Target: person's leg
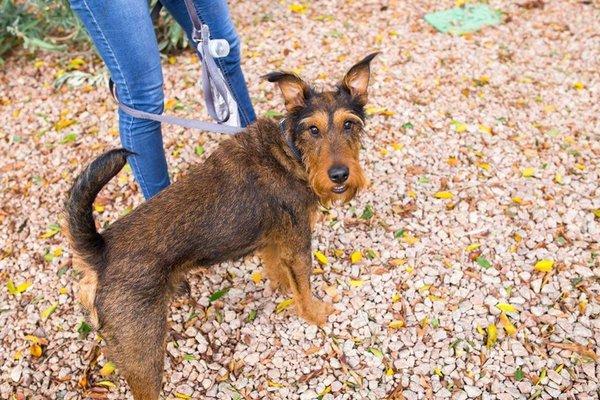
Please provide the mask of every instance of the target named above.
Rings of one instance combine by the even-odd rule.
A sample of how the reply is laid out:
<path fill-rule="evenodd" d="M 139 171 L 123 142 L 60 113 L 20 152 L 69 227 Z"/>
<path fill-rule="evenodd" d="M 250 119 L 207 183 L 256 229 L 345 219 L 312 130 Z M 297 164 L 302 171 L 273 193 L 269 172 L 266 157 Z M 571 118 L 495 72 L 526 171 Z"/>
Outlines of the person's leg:
<path fill-rule="evenodd" d="M 242 126 L 246 126 L 254 121 L 256 117 L 249 95 L 240 63 L 240 39 L 236 32 L 228 10 L 226 0 L 194 0 L 195 7 L 200 20 L 209 27 L 212 39 L 224 39 L 228 41 L 230 46 L 230 52 L 228 56 L 215 59 L 224 76 L 238 106 L 239 115 Z M 182 27 L 191 41 L 192 25 L 183 0 L 162 0 L 162 4 L 167 8 L 169 12 Z"/>
<path fill-rule="evenodd" d="M 160 114 L 163 110 L 163 80 L 158 47 L 146 0 L 70 0 L 71 7 L 80 18 L 104 61 L 116 86 L 119 97 L 124 104 L 139 110 Z M 135 177 L 141 188 L 144 197 L 148 199 L 170 184 L 163 146 L 160 123 L 131 117 L 131 116 L 119 110 L 119 124 L 122 146 L 137 154 L 128 158 Z"/>

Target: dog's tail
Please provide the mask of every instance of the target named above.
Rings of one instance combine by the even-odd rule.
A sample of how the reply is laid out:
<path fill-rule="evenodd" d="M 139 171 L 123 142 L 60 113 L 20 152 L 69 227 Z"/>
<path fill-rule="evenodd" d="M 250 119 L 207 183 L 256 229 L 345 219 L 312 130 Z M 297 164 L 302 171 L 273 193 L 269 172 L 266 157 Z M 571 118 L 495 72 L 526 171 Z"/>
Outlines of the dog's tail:
<path fill-rule="evenodd" d="M 69 192 L 66 204 L 66 226 L 72 247 L 76 254 L 83 259 L 86 263 L 94 268 L 99 268 L 99 260 L 103 253 L 105 243 L 103 238 L 96 228 L 92 211 L 93 202 L 99 192 L 124 166 L 126 162 L 126 157 L 134 153 L 124 149 L 114 149 L 103 154 L 93 161 L 77 178 Z"/>

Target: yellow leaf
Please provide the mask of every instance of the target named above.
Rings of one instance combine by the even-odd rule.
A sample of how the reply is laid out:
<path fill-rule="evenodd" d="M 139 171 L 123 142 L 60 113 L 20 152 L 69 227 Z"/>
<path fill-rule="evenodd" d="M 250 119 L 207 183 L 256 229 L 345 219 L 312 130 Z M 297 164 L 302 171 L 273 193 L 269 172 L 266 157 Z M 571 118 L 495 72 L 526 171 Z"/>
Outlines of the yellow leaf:
<path fill-rule="evenodd" d="M 351 253 L 350 258 L 351 263 L 354 264 L 361 262 L 363 258 L 363 256 L 361 252 L 357 250 Z"/>
<path fill-rule="evenodd" d="M 410 274 L 414 271 L 414 267 L 410 266 L 407 266 L 405 270 L 406 270 L 406 272 Z"/>
<path fill-rule="evenodd" d="M 64 295 L 68 294 L 68 289 L 64 287 L 61 287 L 59 290 L 59 294 Z"/>
<path fill-rule="evenodd" d="M 523 203 L 523 199 L 521 197 L 517 196 L 516 196 L 512 198 L 512 201 L 517 204 L 521 205 Z"/>
<path fill-rule="evenodd" d="M 24 292 L 30 287 L 32 286 L 32 283 L 27 281 L 16 286 L 16 292 L 20 294 Z"/>
<path fill-rule="evenodd" d="M 581 171 L 584 171 L 586 169 L 585 165 L 578 163 L 576 165 L 575 163 L 575 168 Z"/>
<path fill-rule="evenodd" d="M 435 193 L 434 196 L 435 197 L 439 199 L 449 199 L 453 198 L 453 194 L 451 192 L 447 191 L 439 191 Z"/>
<path fill-rule="evenodd" d="M 367 116 L 380 115 L 387 117 L 392 116 L 395 114 L 395 113 L 387 108 L 383 107 L 378 107 L 371 105 L 367 105 L 365 108 L 365 112 Z"/>
<path fill-rule="evenodd" d="M 473 243 L 469 245 L 465 248 L 466 253 L 467 252 L 471 252 L 477 249 L 482 245 L 478 243 Z"/>
<path fill-rule="evenodd" d="M 460 7 L 464 6 L 467 2 L 467 0 L 455 0 L 455 7 Z"/>
<path fill-rule="evenodd" d="M 164 107 L 166 111 L 171 111 L 175 108 L 178 103 L 177 99 L 173 98 L 169 98 L 171 99 L 166 100 Z"/>
<path fill-rule="evenodd" d="M 383 157 L 388 155 L 389 153 L 387 149 L 382 147 L 379 152 L 382 157 L 383 155 Z"/>
<path fill-rule="evenodd" d="M 330 264 L 326 255 L 320 251 L 316 251 L 314 254 L 317 260 L 321 265 L 325 265 Z"/>
<path fill-rule="evenodd" d="M 61 130 L 66 128 L 74 124 L 76 121 L 72 119 L 69 119 L 62 117 L 54 124 L 54 129 L 57 131 L 61 131 Z"/>
<path fill-rule="evenodd" d="M 54 249 L 52 253 L 54 257 L 58 257 L 62 256 L 63 252 L 62 248 L 60 247 L 58 247 Z"/>
<path fill-rule="evenodd" d="M 40 342 L 39 338 L 33 335 L 25 335 L 24 338 L 32 343 L 38 343 Z"/>
<path fill-rule="evenodd" d="M 593 213 L 596 218 L 600 218 L 600 208 L 596 209 L 593 212 Z"/>
<path fill-rule="evenodd" d="M 363 286 L 364 282 L 363 280 L 357 279 L 350 279 L 349 282 L 350 286 L 355 287 L 359 287 Z"/>
<path fill-rule="evenodd" d="M 402 238 L 401 240 L 410 245 L 413 245 L 418 242 L 419 239 L 417 237 L 413 236 L 410 234 L 406 233 Z"/>
<path fill-rule="evenodd" d="M 477 332 L 481 335 L 484 335 L 485 333 L 484 329 L 479 325 L 477 325 L 476 328 Z"/>
<path fill-rule="evenodd" d="M 260 283 L 261 282 L 263 278 L 261 272 L 257 271 L 256 271 L 251 274 L 251 280 L 256 284 Z"/>
<path fill-rule="evenodd" d="M 42 320 L 44 320 L 48 319 L 51 314 L 55 312 L 58 306 L 58 303 L 55 303 L 45 309 L 40 313 Z"/>
<path fill-rule="evenodd" d="M 521 172 L 523 177 L 532 177 L 534 176 L 536 172 L 535 168 L 531 167 L 525 167 L 527 168 L 523 168 Z"/>
<path fill-rule="evenodd" d="M 29 348 L 30 354 L 34 357 L 38 358 L 42 356 L 43 350 L 42 352 L 42 347 L 38 344 L 36 343 L 32 343 Z"/>
<path fill-rule="evenodd" d="M 394 370 L 390 367 L 389 366 L 386 370 L 386 376 L 393 376 L 394 374 Z"/>
<path fill-rule="evenodd" d="M 484 124 L 480 124 L 479 126 L 478 124 L 478 130 L 482 133 L 484 133 L 492 135 L 492 129 L 491 127 Z"/>
<path fill-rule="evenodd" d="M 400 258 L 396 258 L 389 261 L 389 262 L 392 266 L 396 267 L 401 266 L 405 264 L 406 264 L 406 259 Z"/>
<path fill-rule="evenodd" d="M 389 323 L 388 327 L 392 329 L 399 329 L 404 327 L 405 326 L 405 322 L 402 320 L 394 320 Z"/>
<path fill-rule="evenodd" d="M 537 262 L 534 266 L 534 267 L 537 271 L 544 272 L 549 272 L 553 269 L 554 261 L 550 259 L 542 259 Z"/>
<path fill-rule="evenodd" d="M 588 301 L 584 299 L 585 300 L 581 300 L 578 304 L 578 307 L 580 314 L 585 314 L 585 312 L 587 308 Z"/>
<path fill-rule="evenodd" d="M 391 144 L 393 150 L 398 151 L 402 150 L 404 147 L 404 145 L 400 143 L 395 142 Z"/>
<path fill-rule="evenodd" d="M 582 90 L 586 87 L 584 83 L 580 81 L 578 81 L 573 83 L 572 87 L 577 90 Z"/>
<path fill-rule="evenodd" d="M 71 70 L 78 70 L 82 68 L 85 64 L 85 60 L 79 57 L 78 57 L 71 59 L 68 64 L 67 68 Z"/>
<path fill-rule="evenodd" d="M 45 62 L 41 60 L 36 60 L 34 63 L 34 67 L 38 69 L 44 66 L 45 64 Z"/>
<path fill-rule="evenodd" d="M 520 243 L 521 242 L 523 238 L 522 237 L 519 233 L 514 233 L 513 237 L 516 243 Z"/>
<path fill-rule="evenodd" d="M 306 12 L 308 8 L 306 5 L 295 3 L 294 3 L 289 6 L 289 10 L 294 13 L 304 13 Z"/>
<path fill-rule="evenodd" d="M 502 314 L 501 312 L 499 319 L 504 329 L 507 334 L 512 336 L 516 334 L 517 330 L 516 328 L 511 322 L 504 312 Z"/>
<path fill-rule="evenodd" d="M 445 376 L 444 375 L 441 369 L 442 368 L 437 367 L 435 369 L 434 367 L 433 373 L 438 376 L 441 377 Z"/>
<path fill-rule="evenodd" d="M 110 375 L 114 372 L 116 367 L 115 366 L 113 362 L 107 361 L 100 370 L 99 372 L 101 376 L 106 377 Z"/>
<path fill-rule="evenodd" d="M 491 165 L 488 163 L 482 162 L 478 162 L 477 165 L 481 168 L 487 171 L 489 171 L 491 169 Z"/>
<path fill-rule="evenodd" d="M 105 387 L 111 389 L 116 387 L 116 385 L 112 382 L 107 380 L 103 380 L 103 381 L 96 382 L 95 385 Z"/>
<path fill-rule="evenodd" d="M 280 313 L 287 309 L 288 308 L 293 304 L 293 299 L 288 299 L 281 301 L 276 307 L 275 311 L 277 312 L 275 313 Z"/>
<path fill-rule="evenodd" d="M 467 129 L 467 125 L 461 122 L 457 121 L 453 121 L 452 124 L 454 127 L 455 132 L 460 133 L 465 132 Z"/>
<path fill-rule="evenodd" d="M 394 293 L 391 298 L 393 303 L 395 303 L 401 300 L 401 295 L 397 293 Z"/>
<path fill-rule="evenodd" d="M 489 324 L 487 328 L 487 334 L 486 345 L 489 349 L 490 348 L 496 343 L 497 339 L 497 328 L 495 324 Z"/>
<path fill-rule="evenodd" d="M 13 355 L 13 359 L 16 361 L 20 360 L 21 359 L 23 355 L 21 350 L 17 350 Z"/>
<path fill-rule="evenodd" d="M 458 159 L 456 157 L 452 156 L 453 157 L 449 157 L 446 161 L 447 164 L 453 167 L 458 165 L 459 163 Z"/>
<path fill-rule="evenodd" d="M 168 59 L 168 63 L 172 65 L 176 63 L 177 61 L 175 56 L 169 56 Z"/>
<path fill-rule="evenodd" d="M 105 211 L 105 206 L 101 204 L 95 203 L 94 202 L 93 207 L 94 211 L 101 213 Z"/>
<path fill-rule="evenodd" d="M 513 305 L 506 303 L 499 303 L 495 306 L 502 311 L 507 312 L 518 312 L 517 308 Z"/>
<path fill-rule="evenodd" d="M 278 388 L 282 388 L 285 386 L 282 384 L 268 379 L 267 384 L 269 387 Z"/>
<path fill-rule="evenodd" d="M 558 172 L 555 174 L 554 181 L 559 184 L 563 184 L 563 176 L 559 173 Z"/>
<path fill-rule="evenodd" d="M 340 258 L 344 257 L 344 250 L 340 249 L 335 249 L 334 251 L 334 255 L 336 258 Z"/>

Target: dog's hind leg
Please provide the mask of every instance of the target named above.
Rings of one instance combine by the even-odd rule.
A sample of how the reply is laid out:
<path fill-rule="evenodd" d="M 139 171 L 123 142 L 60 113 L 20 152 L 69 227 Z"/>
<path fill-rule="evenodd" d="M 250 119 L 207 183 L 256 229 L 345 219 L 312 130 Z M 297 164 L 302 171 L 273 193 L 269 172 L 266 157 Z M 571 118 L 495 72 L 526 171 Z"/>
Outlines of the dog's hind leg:
<path fill-rule="evenodd" d="M 101 307 L 103 323 L 102 330 L 107 342 L 108 359 L 114 362 L 128 383 L 135 400 L 157 400 L 161 392 L 165 350 L 165 339 L 167 327 L 166 314 L 167 309 L 165 296 L 155 293 L 154 296 L 142 293 L 131 293 L 119 293 L 119 302 L 113 302 L 110 307 Z"/>

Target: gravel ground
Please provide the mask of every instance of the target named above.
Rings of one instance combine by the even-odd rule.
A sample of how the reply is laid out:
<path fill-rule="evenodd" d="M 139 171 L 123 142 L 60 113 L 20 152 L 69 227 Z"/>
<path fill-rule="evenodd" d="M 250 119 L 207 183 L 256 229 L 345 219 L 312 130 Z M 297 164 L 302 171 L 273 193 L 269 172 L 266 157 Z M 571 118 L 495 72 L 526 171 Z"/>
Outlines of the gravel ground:
<path fill-rule="evenodd" d="M 600 351 L 600 167 L 600 13 L 598 1 L 506 2 L 490 1 L 505 12 L 505 23 L 462 38 L 437 33 L 422 21 L 423 13 L 453 6 L 450 1 L 388 2 L 317 2 L 295 5 L 288 2 L 233 2 L 232 13 L 245 44 L 243 65 L 257 111 L 262 115 L 284 109 L 277 90 L 258 78 L 273 69 L 291 69 L 322 85 L 339 78 L 352 63 L 376 48 L 383 52 L 374 63 L 364 161 L 373 187 L 346 206 L 325 211 L 314 235 L 314 249 L 323 253 L 322 265 L 315 260 L 314 288 L 340 311 L 320 330 L 298 319 L 283 297 L 270 291 L 257 256 L 225 264 L 191 277 L 193 298 L 174 301 L 164 387 L 164 398 L 249 399 L 550 399 L 598 399 L 600 368 L 596 358 Z M 103 75 L 102 63 L 91 53 L 12 58 L 0 71 L 0 282 L 0 399 L 125 398 L 128 386 L 101 356 L 93 363 L 99 339 L 86 331 L 85 316 L 73 296 L 76 277 L 64 236 L 56 228 L 65 193 L 82 166 L 104 150 L 119 146 L 115 108 L 104 86 L 94 87 L 94 79 Z M 192 54 L 186 53 L 165 60 L 167 108 L 182 116 L 204 115 L 201 97 L 195 85 L 199 65 Z M 163 131 L 173 177 L 210 154 L 221 138 L 168 126 Z M 95 206 L 100 224 L 108 224 L 142 201 L 129 170 L 124 170 L 101 194 Z M 58 75 L 76 69 L 91 75 L 81 85 L 54 90 L 53 84 Z M 232 289 L 212 304 L 208 297 L 227 287 Z"/>

